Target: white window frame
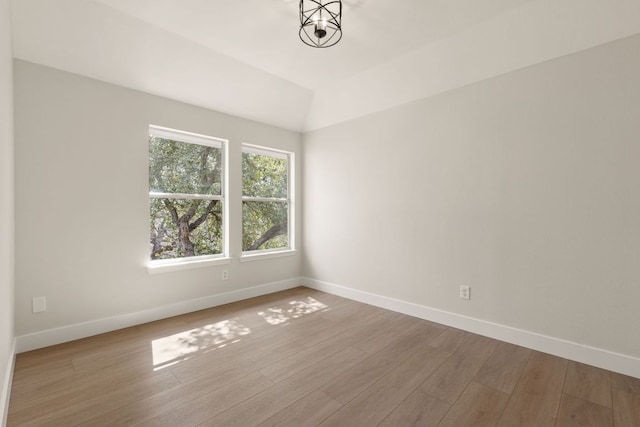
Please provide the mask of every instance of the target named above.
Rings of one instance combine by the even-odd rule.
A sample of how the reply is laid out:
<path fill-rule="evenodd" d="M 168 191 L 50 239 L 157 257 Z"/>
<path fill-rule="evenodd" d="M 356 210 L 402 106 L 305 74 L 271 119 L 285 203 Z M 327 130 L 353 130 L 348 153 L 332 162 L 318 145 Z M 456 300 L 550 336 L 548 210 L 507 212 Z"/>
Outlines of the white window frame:
<path fill-rule="evenodd" d="M 209 255 L 158 260 L 148 260 L 147 269 L 150 274 L 216 265 L 231 263 L 229 255 L 229 235 L 228 170 L 228 140 L 149 124 L 149 138 L 154 137 L 198 145 L 208 146 L 221 149 L 222 162 L 221 195 L 201 195 L 177 193 L 166 193 L 149 191 L 149 200 L 156 198 L 215 200 L 219 200 L 222 204 L 222 253 Z"/>
<path fill-rule="evenodd" d="M 248 201 L 263 202 L 274 202 L 287 203 L 287 217 L 288 221 L 287 228 L 287 239 L 288 243 L 288 247 L 247 251 L 242 251 L 240 262 L 252 261 L 253 260 L 295 255 L 296 251 L 295 244 L 295 154 L 291 152 L 258 145 L 242 143 L 242 154 L 247 153 L 285 159 L 287 160 L 287 198 L 274 198 L 250 197 L 242 195 L 242 202 Z"/>

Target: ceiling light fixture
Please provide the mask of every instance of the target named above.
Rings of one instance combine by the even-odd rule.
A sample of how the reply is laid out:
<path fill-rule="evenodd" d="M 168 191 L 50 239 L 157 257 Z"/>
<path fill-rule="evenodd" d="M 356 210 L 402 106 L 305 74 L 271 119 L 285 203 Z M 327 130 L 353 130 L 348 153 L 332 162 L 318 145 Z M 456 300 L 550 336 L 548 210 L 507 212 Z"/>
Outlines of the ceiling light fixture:
<path fill-rule="evenodd" d="M 324 48 L 332 46 L 338 43 L 342 36 L 341 24 L 342 10 L 342 2 L 339 0 L 326 1 L 322 0 L 300 0 L 300 26 L 299 35 L 301 40 L 308 45 L 317 48 Z"/>

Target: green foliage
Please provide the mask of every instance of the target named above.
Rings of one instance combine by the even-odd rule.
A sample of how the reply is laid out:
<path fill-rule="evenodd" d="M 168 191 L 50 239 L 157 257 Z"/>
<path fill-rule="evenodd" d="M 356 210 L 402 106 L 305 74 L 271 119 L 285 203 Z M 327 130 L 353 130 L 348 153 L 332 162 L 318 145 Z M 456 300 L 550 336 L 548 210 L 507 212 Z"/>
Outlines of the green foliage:
<path fill-rule="evenodd" d="M 288 186 L 288 181 L 287 160 L 283 158 L 276 158 L 268 156 L 245 152 L 242 156 L 243 188 L 243 196 L 252 197 L 277 198 L 287 198 Z"/>
<path fill-rule="evenodd" d="M 287 217 L 288 209 L 286 202 L 263 202 L 243 201 L 243 251 L 282 248 L 288 247 Z M 270 238 L 262 243 L 256 246 L 255 243 L 260 241 L 260 238 L 268 233 Z"/>
<path fill-rule="evenodd" d="M 151 218 L 151 240 L 152 250 L 151 259 L 170 259 L 190 256 L 221 254 L 223 249 L 222 240 L 222 203 L 217 201 L 211 212 L 206 213 L 206 208 L 210 201 L 202 200 L 168 199 L 152 198 L 150 202 Z M 181 217 L 191 208 L 195 207 L 195 213 L 194 218 L 206 217 L 205 221 L 189 233 L 189 238 L 194 246 L 193 255 L 189 254 L 180 242 L 178 228 L 173 221 L 168 204 L 174 208 Z"/>
<path fill-rule="evenodd" d="M 220 148 L 150 137 L 150 160 L 149 181 L 150 191 L 168 193 L 181 193 L 211 195 L 221 195 L 222 183 L 222 154 Z"/>

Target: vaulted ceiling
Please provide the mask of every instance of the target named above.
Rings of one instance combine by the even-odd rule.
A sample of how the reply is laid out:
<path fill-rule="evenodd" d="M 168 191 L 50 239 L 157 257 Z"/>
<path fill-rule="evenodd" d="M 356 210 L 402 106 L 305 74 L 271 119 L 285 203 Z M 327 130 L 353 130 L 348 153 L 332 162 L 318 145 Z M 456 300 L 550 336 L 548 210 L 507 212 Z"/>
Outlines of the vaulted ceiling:
<path fill-rule="evenodd" d="M 343 37 L 339 44 L 327 49 L 314 49 L 303 44 L 298 37 L 298 0 L 12 0 L 12 25 L 15 57 L 138 90 L 297 131 L 309 131 L 399 105 L 628 36 L 640 33 L 640 0 L 343 0 Z"/>

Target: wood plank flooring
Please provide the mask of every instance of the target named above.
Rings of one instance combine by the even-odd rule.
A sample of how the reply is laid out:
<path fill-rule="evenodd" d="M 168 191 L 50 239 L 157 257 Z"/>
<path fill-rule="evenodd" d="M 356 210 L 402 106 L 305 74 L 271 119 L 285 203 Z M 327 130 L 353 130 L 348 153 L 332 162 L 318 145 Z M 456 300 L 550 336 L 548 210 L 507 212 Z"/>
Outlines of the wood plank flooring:
<path fill-rule="evenodd" d="M 8 426 L 380 426 L 595 426 L 640 427 L 640 379 L 632 378 L 302 287 L 17 355 L 8 419 Z"/>

